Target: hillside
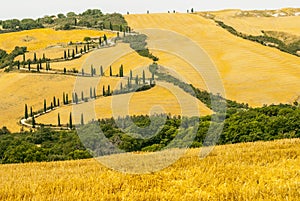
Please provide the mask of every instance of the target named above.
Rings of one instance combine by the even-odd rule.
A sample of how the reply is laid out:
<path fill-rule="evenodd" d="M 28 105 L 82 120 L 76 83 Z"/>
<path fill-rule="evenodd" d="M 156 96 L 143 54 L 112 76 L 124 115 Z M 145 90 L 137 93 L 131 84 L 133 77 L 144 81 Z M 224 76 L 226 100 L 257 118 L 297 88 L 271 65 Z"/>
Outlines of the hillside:
<path fill-rule="evenodd" d="M 283 140 L 271 142 L 261 142 L 242 144 L 218 146 L 205 158 L 199 159 L 199 149 L 189 150 L 182 158 L 172 165 L 159 172 L 140 175 L 127 174 L 111 170 L 99 163 L 94 159 L 63 162 L 39 163 L 0 165 L 0 180 L 5 182 L 0 182 L 0 200 L 7 200 L 117 200 L 121 199 L 130 200 L 243 200 L 297 200 L 299 196 L 299 176 L 300 162 L 299 157 L 300 151 L 299 147 L 300 141 L 296 140 Z"/>
<path fill-rule="evenodd" d="M 213 21 L 197 15 L 187 14 L 147 14 L 143 15 L 126 15 L 125 18 L 130 26 L 135 30 L 144 33 L 149 33 L 149 31 L 143 29 L 154 28 L 173 31 L 189 38 L 201 47 L 209 56 L 219 72 L 226 92 L 226 98 L 242 102 L 246 102 L 253 106 L 262 106 L 263 104 L 292 103 L 299 95 L 300 79 L 300 75 L 298 67 L 300 64 L 300 59 L 292 55 L 287 54 L 273 48 L 267 47 L 261 45 L 235 36 L 220 27 Z M 148 40 L 151 51 L 155 51 L 156 47 L 155 45 L 156 37 L 150 35 Z M 174 45 L 174 41 L 170 39 L 167 35 L 160 35 L 160 37 L 165 39 L 165 47 Z M 191 54 L 197 57 L 197 53 Z M 190 77 L 195 76 L 190 73 Z M 168 45 L 168 40 L 171 41 Z"/>

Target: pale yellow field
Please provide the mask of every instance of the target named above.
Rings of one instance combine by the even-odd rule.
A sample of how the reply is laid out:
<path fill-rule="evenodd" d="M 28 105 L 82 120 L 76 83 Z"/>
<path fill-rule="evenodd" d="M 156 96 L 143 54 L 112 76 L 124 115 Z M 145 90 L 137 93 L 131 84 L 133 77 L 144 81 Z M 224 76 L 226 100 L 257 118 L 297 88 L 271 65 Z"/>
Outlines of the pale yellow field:
<path fill-rule="evenodd" d="M 145 33 L 151 33 L 147 30 L 142 29 L 155 28 L 173 31 L 189 38 L 201 47 L 208 55 L 219 71 L 226 93 L 226 97 L 241 102 L 246 102 L 253 106 L 261 106 L 264 104 L 291 103 L 297 98 L 300 93 L 300 73 L 299 69 L 300 63 L 300 59 L 294 56 L 279 51 L 273 48 L 265 47 L 259 44 L 236 37 L 216 25 L 213 21 L 204 18 L 198 15 L 186 14 L 150 14 L 146 15 L 126 15 L 125 17 L 131 27 L 136 30 Z M 159 38 L 154 36 L 149 36 L 148 45 L 151 50 L 155 50 Z M 161 35 L 160 38 L 165 39 L 164 43 L 169 47 L 174 47 L 174 42 L 172 39 L 169 45 L 167 42 L 169 35 Z M 190 53 L 189 56 L 196 58 L 198 57 L 197 53 Z M 174 65 L 170 60 L 169 64 Z M 166 61 L 165 65 L 169 65 Z M 193 77 L 193 73 L 189 76 Z"/>
<path fill-rule="evenodd" d="M 238 31 L 246 34 L 253 35 L 262 35 L 261 30 L 267 31 L 276 31 L 285 32 L 296 35 L 300 36 L 300 28 L 299 30 L 300 22 L 300 16 L 275 17 L 234 17 L 230 15 L 224 15 L 220 11 L 217 15 L 216 19 L 222 21 L 226 24 L 233 27 Z"/>
<path fill-rule="evenodd" d="M 116 35 L 114 33 L 101 31 L 91 30 L 80 30 L 60 31 L 56 31 L 52 29 L 33 29 L 35 30 L 24 31 L 12 33 L 1 34 L 0 41 L 0 49 L 3 49 L 9 52 L 13 50 L 17 46 L 26 46 L 29 51 L 34 51 L 46 48 L 46 47 L 56 45 L 61 43 L 65 44 L 71 41 L 73 42 L 82 41 L 86 36 L 93 37 L 99 37 L 105 34 L 109 37 Z"/>
<path fill-rule="evenodd" d="M 125 174 L 108 169 L 94 160 L 85 160 L 61 162 L 0 165 L 0 200 L 7 200 L 181 200 L 297 200 L 300 196 L 299 188 L 300 182 L 299 172 L 300 164 L 299 153 L 300 155 L 300 139 L 269 142 L 261 142 L 221 146 L 216 147 L 205 159 L 199 159 L 199 149 L 189 150 L 185 156 L 169 167 L 156 173 L 140 175 Z"/>
<path fill-rule="evenodd" d="M 69 113 L 73 111 L 75 123 L 80 123 L 80 117 L 82 112 L 86 122 L 96 119 L 115 117 L 115 118 L 124 117 L 127 115 L 139 115 L 146 114 L 150 115 L 152 114 L 171 113 L 172 115 L 191 116 L 205 116 L 213 113 L 205 105 L 193 97 L 171 84 L 165 83 L 157 83 L 157 86 L 150 90 L 141 92 L 137 92 L 133 94 L 114 95 L 114 96 L 96 99 L 96 102 L 91 102 L 73 106 L 63 107 L 45 115 L 41 116 L 36 119 L 37 123 L 50 124 L 57 124 L 57 119 L 58 113 L 60 113 L 61 119 L 61 123 L 67 124 L 69 120 Z M 125 87 L 126 81 L 122 81 L 124 85 Z M 114 89 L 114 85 L 111 85 L 112 89 Z"/>

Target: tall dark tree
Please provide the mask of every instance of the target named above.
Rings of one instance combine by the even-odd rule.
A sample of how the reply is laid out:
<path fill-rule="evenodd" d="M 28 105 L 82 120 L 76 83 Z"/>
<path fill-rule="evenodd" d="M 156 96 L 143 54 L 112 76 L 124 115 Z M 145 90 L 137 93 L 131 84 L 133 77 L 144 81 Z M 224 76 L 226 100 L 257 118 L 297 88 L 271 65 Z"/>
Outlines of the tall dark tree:
<path fill-rule="evenodd" d="M 139 79 L 138 75 L 136 75 L 135 82 L 136 85 L 140 84 L 139 83 Z"/>
<path fill-rule="evenodd" d="M 129 90 L 131 87 L 131 82 L 130 78 L 128 78 L 128 81 L 127 84 Z"/>
<path fill-rule="evenodd" d="M 102 39 L 103 38 L 99 37 L 99 44 L 101 47 L 102 43 Z"/>
<path fill-rule="evenodd" d="M 86 54 L 87 50 L 86 45 L 84 45 L 84 51 Z"/>
<path fill-rule="evenodd" d="M 35 128 L 36 126 L 35 117 L 33 115 L 32 120 L 32 128 Z"/>
<path fill-rule="evenodd" d="M 33 109 L 34 108 L 30 107 L 30 116 L 33 117 Z"/>
<path fill-rule="evenodd" d="M 78 48 L 76 44 L 75 49 L 76 54 L 78 54 Z"/>
<path fill-rule="evenodd" d="M 121 24 L 119 27 L 119 31 L 122 32 L 123 32 L 123 28 Z"/>
<path fill-rule="evenodd" d="M 28 119 L 28 111 L 27 104 L 25 104 L 25 114 L 24 115 L 25 119 Z"/>
<path fill-rule="evenodd" d="M 96 100 L 96 89 L 94 87 L 93 92 L 93 96 Z"/>
<path fill-rule="evenodd" d="M 56 97 L 54 95 L 53 99 L 54 107 L 56 107 Z"/>
<path fill-rule="evenodd" d="M 46 61 L 46 57 L 44 52 L 43 54 L 43 58 L 41 59 L 45 62 Z"/>
<path fill-rule="evenodd" d="M 111 94 L 111 92 L 110 85 L 108 85 L 107 95 L 110 96 Z"/>
<path fill-rule="evenodd" d="M 53 103 L 51 101 L 50 109 L 53 110 Z"/>
<path fill-rule="evenodd" d="M 28 60 L 28 69 L 30 72 L 31 68 L 31 60 Z"/>
<path fill-rule="evenodd" d="M 39 73 L 40 69 L 40 64 L 38 62 L 37 66 L 37 70 Z"/>
<path fill-rule="evenodd" d="M 66 68 L 64 68 L 64 74 L 66 74 Z"/>
<path fill-rule="evenodd" d="M 72 113 L 70 113 L 69 118 L 69 128 L 72 129 L 73 127 L 72 117 Z"/>
<path fill-rule="evenodd" d="M 194 13 L 194 9 L 192 7 L 191 12 L 192 13 Z"/>
<path fill-rule="evenodd" d="M 100 76 L 104 76 L 103 68 L 101 64 L 100 69 Z"/>
<path fill-rule="evenodd" d="M 67 55 L 69 59 L 70 57 L 70 51 L 69 48 L 67 53 L 69 53 Z"/>
<path fill-rule="evenodd" d="M 105 86 L 103 86 L 103 92 L 102 90 L 103 96 L 106 96 L 105 90 Z"/>
<path fill-rule="evenodd" d="M 120 67 L 119 72 L 119 76 L 122 77 L 124 76 L 123 73 L 124 75 L 123 70 L 123 63 Z"/>
<path fill-rule="evenodd" d="M 82 90 L 81 95 L 81 100 L 84 101 L 84 92 Z"/>
<path fill-rule="evenodd" d="M 82 67 L 82 76 L 84 76 L 85 72 L 84 74 L 84 69 Z"/>
<path fill-rule="evenodd" d="M 58 97 L 57 101 L 57 105 L 59 108 L 60 104 L 60 101 Z"/>
<path fill-rule="evenodd" d="M 26 58 L 25 53 L 23 55 L 23 62 L 25 65 L 26 60 L 25 62 Z"/>
<path fill-rule="evenodd" d="M 110 25 L 110 30 L 113 30 L 113 27 L 111 21 L 110 23 L 109 27 Z"/>
<path fill-rule="evenodd" d="M 84 125 L 84 117 L 82 112 L 81 117 L 81 125 Z"/>
<path fill-rule="evenodd" d="M 66 103 L 65 93 L 63 91 L 63 104 L 67 104 Z"/>
<path fill-rule="evenodd" d="M 133 73 L 131 69 L 130 71 L 130 80 L 134 79 L 133 78 Z"/>
<path fill-rule="evenodd" d="M 92 87 L 90 87 L 90 98 L 92 99 L 93 98 L 93 94 Z"/>
<path fill-rule="evenodd" d="M 143 75 L 142 80 L 143 78 L 143 84 L 145 84 L 146 83 L 145 72 L 143 69 Z"/>
<path fill-rule="evenodd" d="M 66 104 L 69 104 L 69 101 L 68 94 L 66 94 Z"/>
<path fill-rule="evenodd" d="M 121 92 L 123 89 L 123 85 L 121 81 L 120 88 Z"/>
<path fill-rule="evenodd" d="M 33 60 L 36 64 L 37 60 L 37 56 L 36 53 L 34 53 L 34 58 Z"/>
<path fill-rule="evenodd" d="M 21 62 L 17 61 L 17 65 L 18 71 L 20 68 L 20 63 Z"/>
<path fill-rule="evenodd" d="M 75 93 L 75 103 L 78 104 L 78 96 L 76 92 Z"/>
<path fill-rule="evenodd" d="M 75 52 L 73 48 L 72 53 L 72 57 L 74 60 L 75 56 Z"/>
<path fill-rule="evenodd" d="M 60 127 L 61 126 L 60 113 L 58 113 L 58 126 Z"/>
<path fill-rule="evenodd" d="M 64 59 L 67 59 L 67 53 L 65 49 L 64 52 Z"/>
<path fill-rule="evenodd" d="M 44 99 L 44 112 L 48 111 L 47 110 L 46 99 Z"/>
<path fill-rule="evenodd" d="M 91 66 L 91 75 L 93 78 L 94 74 L 94 69 L 92 64 Z"/>
<path fill-rule="evenodd" d="M 113 72 L 112 71 L 112 67 L 110 65 L 110 76 L 112 76 Z"/>
<path fill-rule="evenodd" d="M 104 33 L 103 39 L 107 46 L 108 43 L 107 38 L 107 37 Z"/>

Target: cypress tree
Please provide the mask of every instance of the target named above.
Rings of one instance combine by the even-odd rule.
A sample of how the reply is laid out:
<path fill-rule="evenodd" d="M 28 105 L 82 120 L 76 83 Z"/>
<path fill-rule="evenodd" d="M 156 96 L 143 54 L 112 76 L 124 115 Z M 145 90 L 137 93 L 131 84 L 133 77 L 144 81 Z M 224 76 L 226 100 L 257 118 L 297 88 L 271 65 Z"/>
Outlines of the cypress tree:
<path fill-rule="evenodd" d="M 120 78 L 121 77 L 125 76 L 123 74 L 123 64 L 122 64 L 119 71 L 120 71 L 119 74 Z"/>
<path fill-rule="evenodd" d="M 102 64 L 100 67 L 100 75 L 103 76 L 104 76 Z"/>
<path fill-rule="evenodd" d="M 75 49 L 77 55 L 78 53 L 78 48 L 76 44 Z"/>
<path fill-rule="evenodd" d="M 87 52 L 86 47 L 86 45 L 84 45 L 84 52 L 86 53 Z"/>
<path fill-rule="evenodd" d="M 68 94 L 66 94 L 66 104 L 69 104 Z"/>
<path fill-rule="evenodd" d="M 110 75 L 111 77 L 113 73 L 112 72 L 112 67 L 110 65 Z"/>
<path fill-rule="evenodd" d="M 89 44 L 87 44 L 87 45 L 87 49 L 89 52 L 90 48 Z"/>
<path fill-rule="evenodd" d="M 64 68 L 64 74 L 66 74 L 66 68 Z"/>
<path fill-rule="evenodd" d="M 72 93 L 72 102 L 75 103 L 75 95 L 76 94 Z"/>
<path fill-rule="evenodd" d="M 81 125 L 84 125 L 84 117 L 82 112 L 81 117 Z"/>
<path fill-rule="evenodd" d="M 38 62 L 37 66 L 37 70 L 39 73 L 40 69 L 40 66 Z"/>
<path fill-rule="evenodd" d="M 107 95 L 110 96 L 111 95 L 110 86 L 109 84 L 108 86 L 108 90 Z"/>
<path fill-rule="evenodd" d="M 50 108 L 52 111 L 53 107 L 53 103 L 51 102 Z"/>
<path fill-rule="evenodd" d="M 81 55 L 83 53 L 83 49 L 81 47 L 80 51 Z"/>
<path fill-rule="evenodd" d="M 78 96 L 76 92 L 75 93 L 75 103 L 78 104 Z"/>
<path fill-rule="evenodd" d="M 143 83 L 144 85 L 146 83 L 145 78 L 146 80 L 145 75 L 145 71 L 143 69 Z"/>
<path fill-rule="evenodd" d="M 130 71 L 130 80 L 134 79 L 133 78 L 133 74 L 131 69 Z"/>
<path fill-rule="evenodd" d="M 136 75 L 135 82 L 136 86 L 137 85 L 139 84 L 139 80 L 138 75 Z"/>
<path fill-rule="evenodd" d="M 131 88 L 130 79 L 129 77 L 128 79 L 128 84 L 127 85 L 129 90 Z"/>
<path fill-rule="evenodd" d="M 119 30 L 121 33 L 123 30 L 123 29 L 122 25 L 120 25 Z"/>
<path fill-rule="evenodd" d="M 117 38 L 120 38 L 120 34 L 121 33 L 117 32 Z"/>
<path fill-rule="evenodd" d="M 36 53 L 34 53 L 34 57 L 33 61 L 36 62 L 37 62 L 37 58 Z"/>
<path fill-rule="evenodd" d="M 28 69 L 30 72 L 31 68 L 31 60 L 28 60 Z"/>
<path fill-rule="evenodd" d="M 103 96 L 106 96 L 105 91 L 105 86 L 103 86 Z"/>
<path fill-rule="evenodd" d="M 35 117 L 33 115 L 32 120 L 32 128 L 35 128 L 36 122 L 35 121 Z"/>
<path fill-rule="evenodd" d="M 103 38 L 107 46 L 108 43 L 107 42 L 107 36 L 104 34 Z"/>
<path fill-rule="evenodd" d="M 56 97 L 54 95 L 53 99 L 54 107 L 56 107 Z"/>
<path fill-rule="evenodd" d="M 33 109 L 34 108 L 30 107 L 30 116 L 33 117 Z"/>
<path fill-rule="evenodd" d="M 109 27 L 110 25 L 110 30 L 113 30 L 113 27 L 111 21 L 110 23 Z"/>
<path fill-rule="evenodd" d="M 67 54 L 65 49 L 64 52 L 64 59 L 67 59 Z"/>
<path fill-rule="evenodd" d="M 65 93 L 63 91 L 63 104 L 66 104 Z"/>
<path fill-rule="evenodd" d="M 84 101 L 84 92 L 82 90 L 81 95 L 81 100 Z"/>
<path fill-rule="evenodd" d="M 23 64 L 25 64 L 26 57 L 24 52 L 23 57 Z"/>
<path fill-rule="evenodd" d="M 75 56 L 75 52 L 73 48 L 72 53 L 72 57 L 74 60 Z"/>
<path fill-rule="evenodd" d="M 28 119 L 28 111 L 27 104 L 25 104 L 25 114 L 24 115 L 25 119 Z"/>
<path fill-rule="evenodd" d="M 58 126 L 61 126 L 60 117 L 60 113 L 58 113 Z"/>
<path fill-rule="evenodd" d="M 96 100 L 96 89 L 94 88 L 93 92 L 93 96 Z"/>
<path fill-rule="evenodd" d="M 101 47 L 102 43 L 102 39 L 103 38 L 99 37 L 99 44 Z"/>
<path fill-rule="evenodd" d="M 44 99 L 44 112 L 48 111 L 47 110 L 46 99 Z"/>
<path fill-rule="evenodd" d="M 43 60 L 39 59 L 40 67 L 41 70 L 42 68 L 42 61 Z"/>
<path fill-rule="evenodd" d="M 46 61 L 45 53 L 43 53 L 43 61 Z"/>
<path fill-rule="evenodd" d="M 120 87 L 121 92 L 123 89 L 123 84 L 121 82 Z"/>
<path fill-rule="evenodd" d="M 18 71 L 20 68 L 20 62 L 18 60 L 17 63 Z"/>
<path fill-rule="evenodd" d="M 90 97 L 92 100 L 93 97 L 93 93 L 92 95 L 93 91 L 92 93 L 92 87 L 90 87 Z"/>
<path fill-rule="evenodd" d="M 72 129 L 73 128 L 72 119 L 72 113 L 70 113 L 69 120 L 69 128 Z"/>
<path fill-rule="evenodd" d="M 94 72 L 93 65 L 91 65 L 91 75 L 93 78 Z"/>
<path fill-rule="evenodd" d="M 57 105 L 59 108 L 60 104 L 60 101 L 58 97 L 57 101 Z"/>
<path fill-rule="evenodd" d="M 84 69 L 82 69 L 82 76 L 84 76 L 85 72 L 84 74 Z"/>
<path fill-rule="evenodd" d="M 70 50 L 68 48 L 68 58 L 70 58 Z"/>

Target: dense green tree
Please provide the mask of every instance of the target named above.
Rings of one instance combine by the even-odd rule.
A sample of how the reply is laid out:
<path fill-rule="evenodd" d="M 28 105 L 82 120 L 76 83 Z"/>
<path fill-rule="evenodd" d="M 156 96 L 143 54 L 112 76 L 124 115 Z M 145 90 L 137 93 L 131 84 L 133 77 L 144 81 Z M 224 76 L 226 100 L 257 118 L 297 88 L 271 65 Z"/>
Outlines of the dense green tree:
<path fill-rule="evenodd" d="M 75 56 L 75 52 L 73 48 L 72 53 L 72 57 L 74 60 Z"/>
<path fill-rule="evenodd" d="M 17 65 L 18 71 L 20 68 L 20 63 L 21 62 L 17 61 Z"/>
<path fill-rule="evenodd" d="M 90 98 L 92 99 L 93 98 L 93 94 L 92 87 L 90 87 Z"/>
<path fill-rule="evenodd" d="M 94 74 L 94 69 L 92 64 L 91 66 L 91 75 L 93 78 Z"/>
<path fill-rule="evenodd" d="M 64 52 L 64 59 L 67 59 L 67 53 L 65 49 Z"/>
<path fill-rule="evenodd" d="M 103 96 L 106 96 L 105 90 L 105 86 L 103 86 L 103 92 L 102 90 Z"/>
<path fill-rule="evenodd" d="M 33 60 L 36 64 L 37 60 L 37 56 L 36 53 L 34 53 L 34 58 Z"/>
<path fill-rule="evenodd" d="M 113 30 L 113 27 L 111 21 L 109 26 L 110 28 L 110 30 Z"/>
<path fill-rule="evenodd" d="M 83 67 L 81 71 L 83 72 L 81 73 L 83 77 L 85 75 Z"/>
<path fill-rule="evenodd" d="M 56 107 L 57 106 L 56 101 L 56 97 L 54 95 L 53 99 L 54 107 Z"/>
<path fill-rule="evenodd" d="M 96 89 L 94 87 L 93 92 L 93 96 L 96 100 Z"/>
<path fill-rule="evenodd" d="M 110 85 L 108 85 L 107 95 L 110 96 L 111 94 L 111 92 Z"/>
<path fill-rule="evenodd" d="M 81 100 L 84 101 L 84 92 L 82 90 L 81 95 Z"/>
<path fill-rule="evenodd" d="M 120 67 L 119 72 L 119 76 L 122 77 L 124 76 L 123 69 L 123 63 Z"/>
<path fill-rule="evenodd" d="M 107 37 L 104 33 L 103 38 L 103 39 L 107 46 L 108 44 Z"/>
<path fill-rule="evenodd" d="M 66 74 L 66 68 L 64 68 L 64 74 Z"/>
<path fill-rule="evenodd" d="M 130 80 L 134 79 L 133 78 L 133 73 L 131 69 L 130 71 Z"/>
<path fill-rule="evenodd" d="M 135 82 L 136 85 L 140 84 L 139 83 L 139 79 L 138 75 L 136 75 Z"/>
<path fill-rule="evenodd" d="M 33 109 L 34 108 L 30 107 L 30 116 L 33 117 Z"/>
<path fill-rule="evenodd" d="M 100 69 L 100 75 L 103 76 L 104 76 L 103 68 L 101 64 Z"/>
<path fill-rule="evenodd" d="M 63 92 L 63 104 L 66 104 L 66 101 L 65 92 Z"/>
<path fill-rule="evenodd" d="M 69 104 L 69 101 L 68 94 L 66 94 L 66 104 Z"/>

